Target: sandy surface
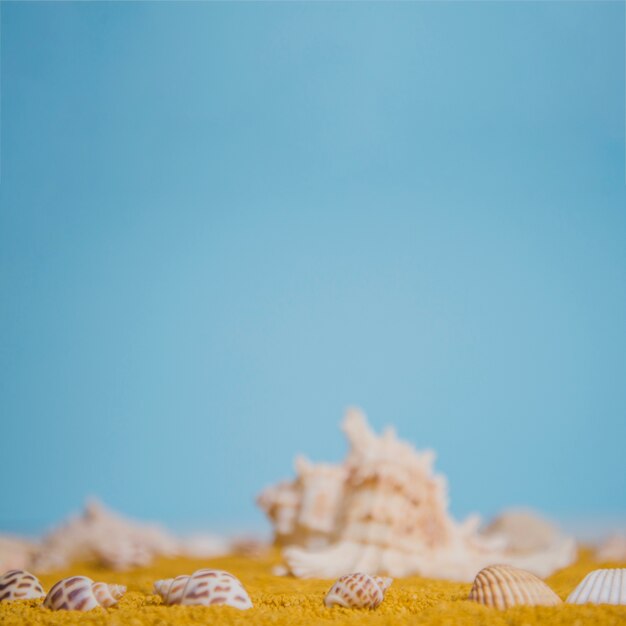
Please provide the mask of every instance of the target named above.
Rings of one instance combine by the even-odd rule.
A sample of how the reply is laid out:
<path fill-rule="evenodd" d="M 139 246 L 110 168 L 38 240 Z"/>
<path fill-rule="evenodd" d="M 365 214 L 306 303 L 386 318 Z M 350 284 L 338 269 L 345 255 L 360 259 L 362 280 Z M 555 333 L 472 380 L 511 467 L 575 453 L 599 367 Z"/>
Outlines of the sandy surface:
<path fill-rule="evenodd" d="M 31 624 L 109 624 L 135 626 L 177 624 L 283 624 L 287 625 L 336 624 L 432 624 L 452 626 L 458 624 L 530 625 L 542 623 L 585 626 L 589 624 L 626 624 L 626 607 L 566 605 L 542 608 L 514 608 L 502 612 L 466 601 L 471 584 L 431 580 L 414 577 L 395 580 L 380 607 L 374 611 L 365 611 L 325 608 L 322 601 L 332 582 L 324 580 L 302 580 L 272 576 L 271 567 L 279 561 L 277 553 L 263 558 L 228 557 L 203 561 L 184 559 L 161 560 L 151 567 L 122 573 L 103 570 L 79 564 L 67 570 L 39 577 L 46 591 L 61 577 L 80 574 L 102 581 L 128 585 L 128 592 L 115 608 L 94 610 L 88 613 L 66 612 L 53 612 L 41 607 L 41 601 L 25 601 L 0 604 L 0 623 L 7 626 Z M 254 607 L 246 612 L 226 607 L 166 607 L 152 592 L 153 581 L 187 573 L 206 566 L 224 569 L 239 577 L 250 594 Z M 626 567 L 626 563 L 598 563 L 593 561 L 588 552 L 583 552 L 577 563 L 546 580 L 563 600 L 588 572 L 599 567 Z"/>

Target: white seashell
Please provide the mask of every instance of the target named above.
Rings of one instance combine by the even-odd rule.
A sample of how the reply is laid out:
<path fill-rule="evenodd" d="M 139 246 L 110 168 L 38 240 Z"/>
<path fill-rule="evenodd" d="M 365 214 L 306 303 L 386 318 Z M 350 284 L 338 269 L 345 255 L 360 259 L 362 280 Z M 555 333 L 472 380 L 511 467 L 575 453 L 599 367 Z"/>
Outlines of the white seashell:
<path fill-rule="evenodd" d="M 600 561 L 626 561 L 626 534 L 619 533 L 615 533 L 604 540 L 595 552 L 596 559 Z"/>
<path fill-rule="evenodd" d="M 339 606 L 347 608 L 370 609 L 375 609 L 380 605 L 384 598 L 385 592 L 392 582 L 391 578 L 372 577 L 366 574 L 356 573 L 341 577 L 335 582 L 325 597 L 324 604 L 328 607 Z"/>
<path fill-rule="evenodd" d="M 164 601 L 168 605 L 226 605 L 243 610 L 251 608 L 252 604 L 248 595 L 240 581 L 230 573 L 221 570 L 205 569 L 200 569 L 190 576 L 182 575 L 172 579 L 160 580 L 154 583 L 154 590 Z"/>
<path fill-rule="evenodd" d="M 2 534 L 0 537 L 0 572 L 18 569 L 23 569 L 29 566 L 33 556 L 37 549 L 37 544 L 15 536 Z"/>
<path fill-rule="evenodd" d="M 81 515 L 71 518 L 45 537 L 34 558 L 32 566 L 35 571 L 51 571 L 68 566 L 74 561 L 93 561 L 105 567 L 120 570 L 149 564 L 155 556 L 172 556 L 178 552 L 178 540 L 157 526 L 138 522 L 126 518 L 110 510 L 97 501 L 90 500 Z"/>
<path fill-rule="evenodd" d="M 587 603 L 598 604 L 626 605 L 626 569 L 600 569 L 590 572 L 581 582 L 567 598 L 566 602 L 570 604 L 583 604 Z"/>
<path fill-rule="evenodd" d="M 257 500 L 273 524 L 276 543 L 284 547 L 283 556 L 290 573 L 302 578 L 334 578 L 357 571 L 401 577 L 417 574 L 427 577 L 471 581 L 478 570 L 495 562 L 508 563 L 544 577 L 572 562 L 576 555 L 574 540 L 554 531 L 542 522 L 535 523 L 535 536 L 528 541 L 518 536 L 486 536 L 478 532 L 478 520 L 471 518 L 459 524 L 449 515 L 446 479 L 433 473 L 434 452 L 418 451 L 411 445 L 398 439 L 391 428 L 379 436 L 371 431 L 362 413 L 353 409 L 348 411 L 342 427 L 350 443 L 350 451 L 343 464 L 334 466 L 316 465 L 300 458 L 296 463 L 297 479 L 266 489 Z"/>
<path fill-rule="evenodd" d="M 477 575 L 469 595 L 469 599 L 494 608 L 503 609 L 518 605 L 539 606 L 554 606 L 562 603 L 561 599 L 540 579 L 529 572 L 505 565 L 494 565 L 482 569 Z"/>
<path fill-rule="evenodd" d="M 15 569 L 7 572 L 0 578 L 0 602 L 5 601 L 40 598 L 46 595 L 38 579 L 27 571 Z"/>
<path fill-rule="evenodd" d="M 44 601 L 44 606 L 53 610 L 70 610 L 87 611 L 100 606 L 106 608 L 116 604 L 118 600 L 126 591 L 126 586 L 110 584 L 100 582 L 94 583 L 90 578 L 82 576 L 75 576 L 60 580 L 51 588 Z"/>

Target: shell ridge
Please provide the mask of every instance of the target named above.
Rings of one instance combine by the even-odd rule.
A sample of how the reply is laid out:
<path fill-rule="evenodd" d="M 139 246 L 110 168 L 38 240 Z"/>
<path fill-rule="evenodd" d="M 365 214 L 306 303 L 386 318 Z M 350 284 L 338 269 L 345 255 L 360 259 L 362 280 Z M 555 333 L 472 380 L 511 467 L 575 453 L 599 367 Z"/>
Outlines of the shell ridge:
<path fill-rule="evenodd" d="M 468 599 L 499 609 L 505 609 L 516 605 L 539 606 L 553 606 L 561 603 L 561 600 L 545 582 L 530 572 L 506 565 L 495 565 L 484 568 L 476 575 Z"/>
<path fill-rule="evenodd" d="M 590 572 L 578 585 L 567 598 L 567 603 L 574 604 L 586 604 L 586 603 L 597 604 L 626 605 L 626 568 L 611 568 L 607 569 L 600 569 Z"/>
<path fill-rule="evenodd" d="M 114 605 L 127 589 L 121 585 L 110 585 L 100 582 L 95 583 L 90 578 L 83 576 L 73 576 L 59 581 L 51 588 L 44 600 L 43 606 L 52 610 L 68 610 L 87 611 L 100 606 L 104 608 Z"/>
<path fill-rule="evenodd" d="M 597 570 L 591 574 L 592 583 L 587 594 L 586 593 L 585 602 L 593 601 L 597 594 L 599 601 L 599 594 L 598 590 L 601 589 L 602 582 L 605 577 L 605 573 L 601 570 Z"/>

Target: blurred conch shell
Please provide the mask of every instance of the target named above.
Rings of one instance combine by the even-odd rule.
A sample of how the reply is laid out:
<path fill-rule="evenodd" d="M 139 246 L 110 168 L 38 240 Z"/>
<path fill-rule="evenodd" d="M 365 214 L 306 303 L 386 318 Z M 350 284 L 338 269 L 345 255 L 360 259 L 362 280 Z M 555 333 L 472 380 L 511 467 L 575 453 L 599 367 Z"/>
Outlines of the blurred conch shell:
<path fill-rule="evenodd" d="M 505 563 L 527 569 L 542 577 L 572 562 L 576 556 L 575 543 L 571 538 L 558 535 L 546 549 L 545 541 L 525 546 L 504 533 L 484 534 L 479 533 L 480 518 L 473 516 L 459 524 L 449 515 L 446 478 L 433 472 L 434 455 L 432 451 L 418 451 L 411 445 L 397 438 L 392 428 L 378 436 L 370 429 L 363 414 L 355 409 L 349 409 L 342 426 L 350 445 L 348 456 L 341 465 L 314 464 L 301 457 L 296 460 L 296 478 L 265 489 L 256 500 L 274 526 L 276 544 L 282 547 L 287 570 L 299 578 L 334 578 L 357 571 L 401 577 L 417 574 L 427 577 L 471 581 L 478 570 L 492 563 Z"/>
<path fill-rule="evenodd" d="M 13 600 L 34 599 L 46 596 L 38 579 L 32 574 L 24 570 L 15 569 L 7 572 L 0 577 L 0 602 Z"/>
<path fill-rule="evenodd" d="M 28 568 L 32 559 L 38 548 L 37 544 L 31 541 L 11 535 L 0 535 L 0 571 Z"/>
<path fill-rule="evenodd" d="M 534 511 L 522 509 L 501 512 L 480 534 L 481 538 L 490 541 L 493 546 L 498 548 L 512 559 L 517 567 L 528 570 L 541 577 L 548 576 L 555 569 L 565 566 L 574 561 L 576 554 L 576 544 L 573 538 L 564 534 L 557 526 Z"/>
<path fill-rule="evenodd" d="M 35 571 L 49 571 L 66 567 L 76 561 L 94 561 L 99 565 L 110 569 L 121 570 L 149 565 L 155 556 L 172 556 L 177 554 L 178 540 L 157 525 L 135 522 L 113 512 L 96 500 L 89 500 L 82 515 L 71 518 L 44 538 L 40 548 L 31 565 Z"/>
<path fill-rule="evenodd" d="M 541 606 L 554 606 L 562 603 L 562 599 L 540 579 L 529 572 L 513 567 L 505 565 L 493 565 L 483 569 L 477 574 L 469 595 L 469 599 L 491 607 L 503 610 L 516 605 Z"/>
<path fill-rule="evenodd" d="M 154 583 L 154 590 L 164 601 L 168 605 L 227 605 L 241 610 L 251 608 L 252 604 L 248 595 L 240 581 L 230 573 L 221 570 L 205 569 L 199 569 L 190 576 L 182 575 L 172 579 L 159 580 Z"/>
<path fill-rule="evenodd" d="M 626 561 L 626 535 L 621 533 L 615 533 L 604 540 L 596 550 L 595 555 L 596 559 L 603 562 L 610 561 Z"/>
<path fill-rule="evenodd" d="M 75 576 L 60 580 L 51 588 L 44 601 L 44 606 L 52 610 L 67 610 L 88 611 L 97 607 L 107 608 L 117 603 L 118 599 L 126 592 L 126 586 L 110 584 L 99 582 L 94 583 L 90 578 L 82 576 Z"/>
<path fill-rule="evenodd" d="M 214 535 L 202 534 L 189 537 L 177 537 L 158 525 L 132 520 L 112 511 L 97 500 L 90 499 L 81 514 L 70 518 L 43 538 L 27 564 L 39 573 L 64 568 L 77 561 L 90 561 L 101 567 L 120 571 L 150 565 L 155 557 L 181 555 L 193 558 L 204 558 L 225 555 L 233 549 L 230 539 Z M 0 558 L 2 552 L 0 543 Z"/>
<path fill-rule="evenodd" d="M 383 578 L 360 573 L 354 573 L 340 578 L 335 582 L 327 594 L 324 600 L 324 604 L 328 607 L 339 606 L 347 608 L 370 609 L 376 609 L 383 601 L 385 592 L 392 582 L 392 578 Z"/>
<path fill-rule="evenodd" d="M 584 604 L 588 603 L 597 604 L 626 605 L 626 569 L 599 569 L 591 572 L 587 575 L 568 597 L 566 602 L 570 604 Z"/>

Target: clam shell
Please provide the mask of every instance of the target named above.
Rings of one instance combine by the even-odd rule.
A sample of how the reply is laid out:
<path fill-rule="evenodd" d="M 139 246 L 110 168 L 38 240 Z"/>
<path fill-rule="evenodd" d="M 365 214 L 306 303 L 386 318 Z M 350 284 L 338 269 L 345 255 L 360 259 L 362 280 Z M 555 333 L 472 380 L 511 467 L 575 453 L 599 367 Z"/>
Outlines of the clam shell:
<path fill-rule="evenodd" d="M 539 578 L 527 571 L 505 565 L 494 565 L 485 568 L 478 573 L 475 579 L 468 599 L 499 609 L 505 609 L 517 605 L 544 606 L 552 606 L 561 604 L 561 599 Z"/>
<path fill-rule="evenodd" d="M 7 572 L 0 578 L 0 602 L 6 601 L 26 599 L 33 599 L 45 596 L 45 593 L 39 581 L 35 576 L 24 570 L 15 569 Z"/>
<path fill-rule="evenodd" d="M 44 606 L 52 610 L 69 610 L 88 611 L 97 607 L 102 607 L 106 608 L 117 603 L 118 599 L 125 593 L 127 587 L 120 585 L 111 585 L 99 582 L 95 584 L 89 577 L 75 576 L 58 581 L 50 590 L 44 601 Z"/>
<path fill-rule="evenodd" d="M 391 585 L 392 579 L 370 576 L 366 574 L 358 573 L 354 573 L 340 578 L 335 582 L 325 597 L 324 604 L 328 607 L 339 606 L 347 608 L 372 609 L 376 608 L 382 603 L 386 589 Z"/>
<path fill-rule="evenodd" d="M 154 583 L 154 590 L 164 601 L 168 605 L 226 605 L 242 610 L 252 608 L 252 603 L 242 584 L 236 577 L 229 573 L 221 570 L 205 569 L 200 569 L 190 576 L 182 575 L 173 579 L 159 580 Z"/>
<path fill-rule="evenodd" d="M 583 604 L 587 603 L 598 604 L 626 605 L 626 569 L 600 569 L 590 572 L 581 582 L 567 598 L 566 602 L 572 604 Z"/>

